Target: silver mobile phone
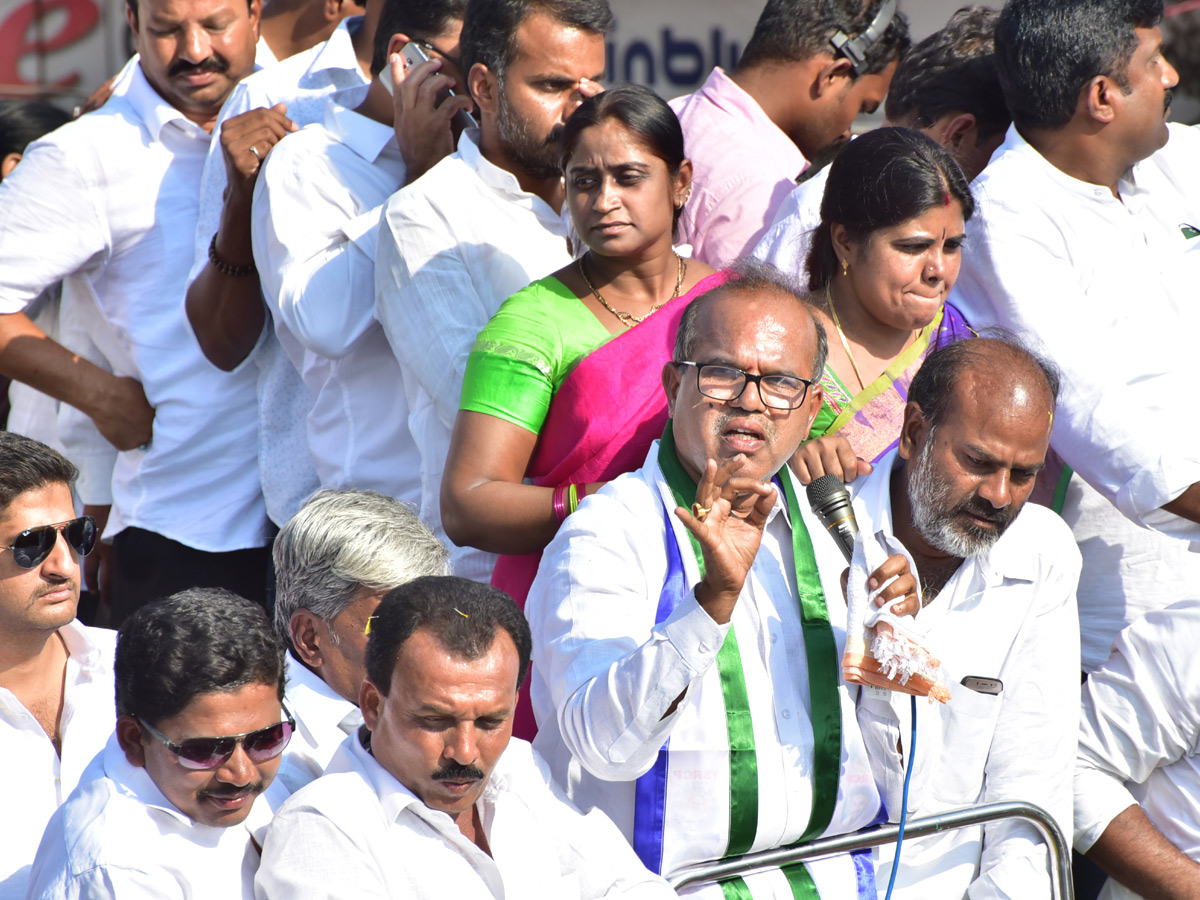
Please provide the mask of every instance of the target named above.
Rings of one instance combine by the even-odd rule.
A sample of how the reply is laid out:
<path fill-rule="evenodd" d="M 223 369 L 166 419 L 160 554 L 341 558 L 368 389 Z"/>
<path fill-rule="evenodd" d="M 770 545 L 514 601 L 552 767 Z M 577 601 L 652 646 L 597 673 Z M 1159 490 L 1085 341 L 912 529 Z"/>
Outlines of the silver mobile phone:
<path fill-rule="evenodd" d="M 431 59 L 421 46 L 416 41 L 410 41 L 401 48 L 401 55 L 405 62 L 406 68 L 411 68 Z M 469 128 L 476 127 L 477 123 L 470 113 L 464 110 L 460 110 L 454 115 L 453 122 L 459 131 Z M 438 94 L 435 105 L 439 106 L 449 97 L 455 96 L 455 92 L 447 87 Z"/>
<path fill-rule="evenodd" d="M 976 692 L 989 695 L 999 695 L 1003 690 L 1003 683 L 999 679 L 974 676 L 966 676 L 961 680 L 961 684 L 965 687 Z"/>

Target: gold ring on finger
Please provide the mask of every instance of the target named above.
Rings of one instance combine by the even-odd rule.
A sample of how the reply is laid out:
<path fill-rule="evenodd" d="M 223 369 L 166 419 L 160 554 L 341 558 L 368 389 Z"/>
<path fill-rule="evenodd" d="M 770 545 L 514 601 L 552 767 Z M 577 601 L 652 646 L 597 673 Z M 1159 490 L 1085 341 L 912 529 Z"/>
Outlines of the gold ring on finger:
<path fill-rule="evenodd" d="M 692 513 L 695 518 L 701 521 L 703 521 L 706 516 L 711 510 L 710 508 L 703 507 L 698 501 L 693 503 L 692 509 Z"/>

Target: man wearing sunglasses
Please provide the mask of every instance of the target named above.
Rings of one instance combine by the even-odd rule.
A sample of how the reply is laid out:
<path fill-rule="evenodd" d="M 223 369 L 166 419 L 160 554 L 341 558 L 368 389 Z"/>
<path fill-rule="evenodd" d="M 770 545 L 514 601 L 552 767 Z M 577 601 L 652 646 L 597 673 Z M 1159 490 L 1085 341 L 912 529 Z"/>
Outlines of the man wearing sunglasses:
<path fill-rule="evenodd" d="M 85 768 L 112 732 L 113 632 L 84 626 L 75 620 L 80 588 L 80 558 L 94 547 L 97 531 L 91 519 L 76 517 L 71 488 L 78 474 L 75 466 L 49 446 L 10 432 L 0 432 L 0 757 L 10 775 L 0 787 L 0 809 L 21 811 L 0 817 L 0 900 L 23 897 L 30 864 L 46 822 L 75 786 Z"/>
<path fill-rule="evenodd" d="M 197 587 L 147 605 L 124 622 L 118 636 L 115 666 L 117 720 L 115 734 L 89 765 L 78 786 L 48 824 L 30 873 L 29 895 L 40 898 L 183 897 L 251 898 L 262 832 L 286 791 L 272 783 L 295 724 L 282 704 L 285 680 L 282 649 L 262 608 L 223 589 Z"/>
<path fill-rule="evenodd" d="M 840 583 L 845 561 L 798 493 L 786 464 L 807 434 L 822 399 L 815 379 L 827 354 L 824 333 L 791 283 L 767 264 L 748 259 L 734 266 L 731 280 L 692 302 L 680 322 L 674 357 L 662 372 L 671 420 L 642 469 L 614 480 L 568 517 L 544 557 L 525 609 L 533 634 L 532 702 L 539 726 L 536 746 L 577 805 L 607 811 L 650 868 L 667 875 L 691 864 L 855 830 L 874 819 L 881 806 L 855 717 L 853 696 L 841 682 L 839 663 L 847 613 Z M 867 859 L 843 856 L 746 877 L 739 896 L 789 898 L 815 886 L 822 896 L 855 896 L 859 877 L 874 876 Z M 876 586 L 898 575 L 882 595 L 916 612 L 915 583 L 902 556 L 893 556 L 871 574 Z M 721 897 L 715 885 L 699 896 Z"/>

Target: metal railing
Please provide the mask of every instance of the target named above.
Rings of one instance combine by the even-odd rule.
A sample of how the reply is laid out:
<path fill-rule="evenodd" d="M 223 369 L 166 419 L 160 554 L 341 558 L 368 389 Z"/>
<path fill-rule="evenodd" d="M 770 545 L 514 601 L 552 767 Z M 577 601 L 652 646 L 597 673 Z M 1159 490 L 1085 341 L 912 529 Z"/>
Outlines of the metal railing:
<path fill-rule="evenodd" d="M 1071 872 L 1070 847 L 1054 819 L 1042 807 L 1022 802 L 995 802 L 941 813 L 908 821 L 905 830 L 905 840 L 988 823 L 1007 818 L 1024 819 L 1036 828 L 1049 849 L 1051 879 L 1057 900 L 1074 900 Z M 690 867 L 673 874 L 668 880 L 675 890 L 702 882 L 716 881 L 790 864 L 895 842 L 899 831 L 899 824 L 888 824 L 872 830 L 818 839 L 800 846 L 775 849 Z"/>

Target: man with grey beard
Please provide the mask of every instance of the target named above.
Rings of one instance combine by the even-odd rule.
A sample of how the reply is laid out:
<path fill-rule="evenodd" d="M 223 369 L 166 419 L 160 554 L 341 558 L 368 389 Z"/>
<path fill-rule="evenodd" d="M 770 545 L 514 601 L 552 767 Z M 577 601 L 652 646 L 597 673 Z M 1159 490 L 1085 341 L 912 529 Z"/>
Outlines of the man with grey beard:
<path fill-rule="evenodd" d="M 1007 800 L 1031 801 L 1049 810 L 1066 834 L 1071 834 L 1073 773 L 1079 705 L 1077 583 L 1082 563 L 1068 526 L 1046 508 L 1025 503 L 1043 466 L 1053 424 L 1059 377 L 1050 366 L 1009 340 L 983 338 L 957 343 L 929 356 L 913 381 L 897 450 L 877 463 L 872 474 L 855 485 L 854 509 L 862 532 L 898 539 L 908 551 L 921 585 L 923 609 L 915 621 L 920 638 L 939 663 L 951 696 L 945 705 L 921 702 L 912 707 L 906 695 L 867 687 L 859 700 L 859 721 L 887 809 L 898 819 L 915 707 L 918 733 L 910 793 L 909 816 L 921 816 L 973 804 Z M 905 842 L 894 896 L 901 899 L 1051 897 L 1045 850 L 1031 826 L 1010 821 Z M 892 847 L 877 850 L 877 878 L 885 884 L 892 868 Z"/>

